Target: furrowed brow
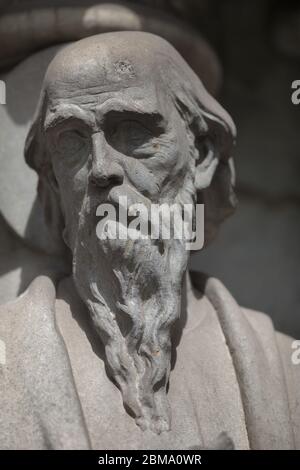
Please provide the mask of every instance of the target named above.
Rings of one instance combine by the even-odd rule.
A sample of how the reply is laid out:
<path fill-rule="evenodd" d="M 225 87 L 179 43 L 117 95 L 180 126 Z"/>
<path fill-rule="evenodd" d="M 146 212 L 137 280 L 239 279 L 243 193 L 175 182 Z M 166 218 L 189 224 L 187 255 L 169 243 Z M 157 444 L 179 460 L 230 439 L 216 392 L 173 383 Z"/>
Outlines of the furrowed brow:
<path fill-rule="evenodd" d="M 74 120 L 80 121 L 87 126 L 92 127 L 95 125 L 95 119 L 93 114 L 89 113 L 77 106 L 65 105 L 67 106 L 58 107 L 52 110 L 51 109 L 47 112 L 46 117 L 44 123 L 44 130 L 46 131 L 51 128 L 53 128 L 67 121 Z"/>

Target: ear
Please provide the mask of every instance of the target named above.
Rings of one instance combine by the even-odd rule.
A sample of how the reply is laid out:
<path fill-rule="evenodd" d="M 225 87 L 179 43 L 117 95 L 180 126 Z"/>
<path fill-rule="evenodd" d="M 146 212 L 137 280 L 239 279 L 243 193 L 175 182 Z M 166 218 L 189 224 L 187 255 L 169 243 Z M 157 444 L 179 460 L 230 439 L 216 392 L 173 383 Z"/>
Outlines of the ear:
<path fill-rule="evenodd" d="M 196 160 L 195 175 L 195 186 L 198 193 L 202 191 L 210 186 L 218 165 L 219 163 L 219 155 L 218 151 L 215 146 L 211 141 L 209 137 L 206 137 L 201 144 L 197 146 L 198 156 Z"/>
<path fill-rule="evenodd" d="M 195 173 L 195 185 L 197 193 L 197 203 L 204 203 L 205 217 L 205 244 L 208 244 L 215 236 L 221 223 L 230 215 L 234 212 L 237 204 L 237 200 L 234 192 L 235 178 L 234 162 L 231 154 L 234 141 L 231 133 L 223 122 L 214 120 L 212 121 L 206 118 L 206 122 L 208 126 L 207 132 L 200 138 L 196 140 L 197 153 Z"/>

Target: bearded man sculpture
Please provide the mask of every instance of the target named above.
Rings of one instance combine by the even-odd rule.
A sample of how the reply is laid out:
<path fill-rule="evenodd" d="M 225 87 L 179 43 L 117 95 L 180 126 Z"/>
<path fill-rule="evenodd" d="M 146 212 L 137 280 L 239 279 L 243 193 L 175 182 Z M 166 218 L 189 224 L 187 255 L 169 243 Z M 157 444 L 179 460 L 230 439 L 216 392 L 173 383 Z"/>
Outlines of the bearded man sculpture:
<path fill-rule="evenodd" d="M 69 259 L 73 274 L 63 279 L 42 275 L 34 280 L 23 296 L 1 308 L 0 338 L 6 349 L 6 360 L 1 363 L 1 417 L 0 438 L 1 448 L 177 449 L 197 446 L 211 449 L 220 434 L 226 432 L 236 449 L 286 449 L 298 447 L 300 442 L 296 387 L 300 377 L 291 360 L 291 339 L 274 332 L 271 321 L 265 315 L 240 308 L 220 281 L 199 274 L 190 276 L 187 272 L 188 253 L 183 242 L 174 238 L 154 243 L 150 240 L 99 240 L 96 234 L 98 205 L 109 202 L 117 207 L 119 196 L 126 196 L 132 202 L 152 203 L 205 204 L 205 242 L 210 241 L 222 220 L 234 210 L 232 147 L 235 135 L 234 124 L 228 115 L 206 91 L 198 78 L 175 50 L 165 40 L 147 33 L 122 32 L 104 34 L 88 38 L 63 48 L 52 61 L 46 74 L 36 115 L 27 139 L 25 151 L 26 162 L 39 174 L 39 193 L 51 232 L 64 257 Z"/>

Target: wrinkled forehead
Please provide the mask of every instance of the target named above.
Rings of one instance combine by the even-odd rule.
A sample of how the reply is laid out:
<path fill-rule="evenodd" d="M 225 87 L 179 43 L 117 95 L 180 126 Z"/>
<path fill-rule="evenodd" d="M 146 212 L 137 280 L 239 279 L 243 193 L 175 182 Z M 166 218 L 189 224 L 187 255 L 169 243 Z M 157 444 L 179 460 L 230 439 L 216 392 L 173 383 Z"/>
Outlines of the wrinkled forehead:
<path fill-rule="evenodd" d="M 77 104 L 86 107 L 98 106 L 112 99 L 119 100 L 124 104 L 128 103 L 148 112 L 159 113 L 163 115 L 168 112 L 167 94 L 165 84 L 161 78 L 162 66 L 149 54 L 146 61 L 141 49 L 123 45 L 103 44 L 92 43 L 83 48 L 78 42 L 74 47 L 68 47 L 59 54 L 51 64 L 46 75 L 45 84 L 50 105 L 56 106 L 60 102 Z"/>

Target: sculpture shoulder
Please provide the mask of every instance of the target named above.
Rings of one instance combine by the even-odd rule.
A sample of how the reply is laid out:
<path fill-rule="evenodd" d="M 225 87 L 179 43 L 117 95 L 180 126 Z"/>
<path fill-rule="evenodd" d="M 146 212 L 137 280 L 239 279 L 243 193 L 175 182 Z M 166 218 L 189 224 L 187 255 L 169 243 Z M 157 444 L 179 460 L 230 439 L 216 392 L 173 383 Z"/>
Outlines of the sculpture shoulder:
<path fill-rule="evenodd" d="M 296 448 L 300 450 L 300 399 L 299 395 L 300 387 L 300 348 L 298 342 L 295 342 L 295 339 L 284 334 L 276 332 L 276 338 L 284 372 L 287 386 L 288 398 L 292 424 L 293 424 Z"/>
<path fill-rule="evenodd" d="M 210 302 L 217 314 L 219 321 L 226 336 L 229 335 L 234 339 L 238 337 L 242 339 L 244 334 L 246 334 L 265 346 L 268 344 L 276 342 L 276 334 L 273 323 L 269 315 L 258 311 L 240 306 L 229 291 L 220 280 L 206 275 L 202 273 L 191 273 L 192 282 L 194 286 L 202 295 L 206 299 Z"/>
<path fill-rule="evenodd" d="M 240 311 L 249 323 L 255 332 L 256 335 L 264 342 L 272 340 L 276 341 L 275 340 L 275 329 L 271 317 L 265 313 L 253 309 L 242 307 L 240 307 Z"/>
<path fill-rule="evenodd" d="M 54 283 L 46 276 L 42 276 L 35 279 L 24 294 L 14 301 L 0 307 L 0 333 L 1 347 L 0 364 L 0 407 L 2 411 L 2 425 L 0 431 L 0 447 L 5 449 L 32 448 L 36 449 L 53 448 L 59 449 L 70 448 L 88 448 L 89 445 L 81 410 L 65 345 L 56 328 L 55 315 L 55 300 L 56 296 Z"/>
<path fill-rule="evenodd" d="M 245 411 L 251 448 L 262 448 L 266 449 L 277 448 L 283 449 L 300 448 L 300 431 L 299 427 L 300 419 L 300 412 L 298 404 L 298 392 L 300 385 L 300 366 L 294 366 L 291 359 L 293 339 L 276 332 L 271 318 L 263 313 L 241 307 L 222 283 L 216 279 L 201 275 L 197 279 L 200 292 L 208 299 L 216 314 L 232 359 L 240 388 Z"/>
<path fill-rule="evenodd" d="M 31 283 L 25 292 L 16 299 L 0 306 L 0 331 L 6 336 L 12 334 L 16 335 L 19 332 L 26 331 L 30 326 L 30 336 L 33 331 L 39 331 L 35 328 L 41 328 L 41 332 L 46 329 L 54 331 L 54 310 L 56 293 L 53 281 L 48 276 L 37 276 Z"/>
<path fill-rule="evenodd" d="M 300 382 L 300 348 L 292 337 L 286 335 L 276 331 L 272 321 L 268 315 L 253 310 L 245 309 L 241 309 L 254 330 L 257 338 L 259 338 L 259 342 L 263 349 L 268 362 L 268 367 L 275 378 L 276 374 L 278 381 L 274 382 L 273 391 L 275 395 L 279 381 L 282 382 L 282 388 L 281 400 L 287 403 L 290 424 L 294 441 L 294 448 L 300 449 L 300 402 L 299 398 Z"/>
<path fill-rule="evenodd" d="M 272 320 L 268 315 L 254 310 L 243 308 L 242 310 L 244 314 L 257 334 L 258 334 L 263 342 L 266 338 L 267 333 L 269 338 L 271 337 L 276 345 L 280 358 L 281 362 L 289 383 L 293 376 L 293 380 L 298 380 L 299 384 L 298 390 L 300 387 L 300 341 L 299 343 L 292 337 L 275 330 Z M 266 346 L 267 342 L 265 342 Z"/>

